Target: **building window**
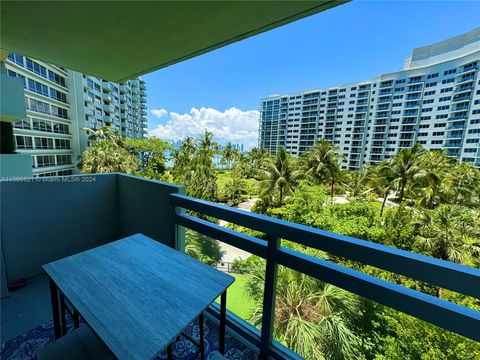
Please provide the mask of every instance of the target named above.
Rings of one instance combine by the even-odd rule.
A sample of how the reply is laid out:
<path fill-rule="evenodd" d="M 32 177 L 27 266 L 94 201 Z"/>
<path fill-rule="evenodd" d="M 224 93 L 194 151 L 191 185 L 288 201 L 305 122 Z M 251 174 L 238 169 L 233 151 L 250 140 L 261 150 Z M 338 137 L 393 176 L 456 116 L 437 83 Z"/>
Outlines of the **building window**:
<path fill-rule="evenodd" d="M 46 138 L 36 137 L 35 140 L 35 148 L 38 149 L 54 149 L 53 143 L 53 139 L 51 138 Z"/>
<path fill-rule="evenodd" d="M 33 148 L 32 137 L 26 136 L 20 136 L 16 135 L 15 138 L 16 148 L 19 149 L 31 149 Z"/>
<path fill-rule="evenodd" d="M 51 166 L 55 166 L 55 156 L 53 155 L 37 155 L 36 157 L 37 167 L 44 167 Z"/>

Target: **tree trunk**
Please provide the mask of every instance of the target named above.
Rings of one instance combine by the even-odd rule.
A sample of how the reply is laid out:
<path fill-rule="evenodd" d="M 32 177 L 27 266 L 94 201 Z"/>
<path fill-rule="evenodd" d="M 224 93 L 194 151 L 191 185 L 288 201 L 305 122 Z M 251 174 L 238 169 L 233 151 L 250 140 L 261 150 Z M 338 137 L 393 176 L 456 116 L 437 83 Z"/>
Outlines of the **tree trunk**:
<path fill-rule="evenodd" d="M 331 185 L 331 200 L 333 203 L 334 191 L 334 182 L 335 182 L 332 178 Z"/>
<path fill-rule="evenodd" d="M 406 181 L 402 181 L 400 192 L 399 198 L 399 202 L 400 204 L 403 200 L 404 194 L 404 190 L 406 186 L 406 182 L 408 181 L 404 180 Z"/>
<path fill-rule="evenodd" d="M 389 192 L 388 189 L 385 193 L 384 198 L 382 204 L 382 205 L 380 213 L 380 217 L 382 217 L 384 209 L 388 195 Z"/>
<path fill-rule="evenodd" d="M 283 202 L 283 189 L 284 188 L 280 187 L 279 192 L 279 205 L 281 206 Z"/>
<path fill-rule="evenodd" d="M 442 296 L 442 289 L 441 287 L 437 287 L 436 290 L 436 294 L 437 298 L 441 298 Z"/>

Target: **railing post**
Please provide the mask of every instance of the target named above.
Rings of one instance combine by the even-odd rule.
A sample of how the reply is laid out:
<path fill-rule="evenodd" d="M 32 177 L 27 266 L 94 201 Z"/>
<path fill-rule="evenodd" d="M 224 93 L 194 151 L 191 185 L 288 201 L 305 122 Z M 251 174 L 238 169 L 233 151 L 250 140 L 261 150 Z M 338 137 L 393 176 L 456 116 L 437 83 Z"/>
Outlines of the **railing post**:
<path fill-rule="evenodd" d="M 185 210 L 172 204 L 171 207 L 172 211 L 173 241 L 172 243 L 176 250 L 183 252 L 185 252 L 185 234 L 186 230 L 183 226 L 177 225 L 176 220 L 176 215 L 185 212 Z M 185 188 L 181 187 L 178 192 L 180 194 L 185 194 Z"/>
<path fill-rule="evenodd" d="M 278 266 L 275 260 L 275 253 L 279 247 L 279 238 L 275 235 L 269 233 L 267 239 L 268 243 L 268 247 L 266 261 L 266 268 L 264 289 L 263 308 L 260 355 L 258 359 L 268 359 L 269 351 L 273 336 L 275 311 L 275 306 L 276 290 Z"/>

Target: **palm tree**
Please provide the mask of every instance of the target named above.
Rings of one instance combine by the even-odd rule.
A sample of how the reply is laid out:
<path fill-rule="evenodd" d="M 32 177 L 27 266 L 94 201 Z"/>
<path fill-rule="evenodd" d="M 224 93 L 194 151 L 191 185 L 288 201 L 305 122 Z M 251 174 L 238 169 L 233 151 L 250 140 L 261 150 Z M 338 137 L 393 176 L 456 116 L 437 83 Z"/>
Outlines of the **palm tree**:
<path fill-rule="evenodd" d="M 363 198 L 369 193 L 374 190 L 369 183 L 366 171 L 353 171 L 348 173 L 347 173 L 342 183 L 348 190 L 348 194 L 356 200 Z"/>
<path fill-rule="evenodd" d="M 82 130 L 86 131 L 87 134 L 89 134 L 89 141 L 95 141 L 99 139 L 102 140 L 108 140 L 119 146 L 123 146 L 123 139 L 118 131 L 111 126 L 107 125 L 100 128 L 101 129 L 83 128 Z"/>
<path fill-rule="evenodd" d="M 433 208 L 435 204 L 439 202 L 446 197 L 449 190 L 445 180 L 446 176 L 451 170 L 453 164 L 453 160 L 446 156 L 445 152 L 435 150 L 423 153 L 419 158 L 419 165 L 420 169 L 417 173 L 413 175 L 413 179 L 417 185 L 418 191 L 415 192 L 416 196 L 415 196 L 417 204 L 422 207 Z"/>
<path fill-rule="evenodd" d="M 217 143 L 213 141 L 213 133 L 212 133 L 205 129 L 204 133 L 200 136 L 198 143 L 198 147 L 199 157 L 200 157 L 202 161 L 207 162 L 211 161 L 212 157 L 216 154 L 218 149 L 218 145 Z"/>
<path fill-rule="evenodd" d="M 418 247 L 433 256 L 441 259 L 458 263 L 468 263 L 471 259 L 471 257 L 480 255 L 480 227 L 476 220 L 470 211 L 460 206 L 443 204 L 434 210 L 425 210 L 418 224 L 419 228 L 419 234 L 416 239 Z M 441 298 L 441 288 L 437 288 L 437 296 Z"/>
<path fill-rule="evenodd" d="M 283 204 L 285 196 L 292 195 L 294 187 L 300 176 L 300 172 L 298 171 L 296 159 L 291 156 L 284 148 L 281 147 L 274 158 L 270 157 L 264 160 L 259 171 L 260 177 L 262 180 L 258 183 L 261 190 L 261 194 L 268 197 L 269 201 L 275 203 L 279 206 Z"/>
<path fill-rule="evenodd" d="M 398 181 L 396 181 L 395 174 L 392 167 L 392 163 L 389 161 L 385 161 L 374 166 L 369 167 L 367 171 L 368 180 L 370 184 L 383 198 L 382 204 L 380 212 L 380 217 L 383 216 L 383 213 L 387 199 L 392 189 L 398 185 Z"/>
<path fill-rule="evenodd" d="M 242 200 L 242 196 L 247 193 L 246 185 L 245 181 L 241 178 L 237 176 L 233 176 L 226 184 L 224 190 L 225 196 L 235 205 L 239 204 Z"/>
<path fill-rule="evenodd" d="M 450 200 L 452 203 L 466 206 L 477 206 L 480 200 L 480 170 L 474 167 L 474 165 L 466 163 L 460 163 L 453 167 L 447 175 L 446 183 L 451 190 L 451 195 Z"/>
<path fill-rule="evenodd" d="M 279 267 L 277 277 L 277 286 L 275 308 L 274 338 L 307 359 L 348 359 L 357 357 L 357 350 L 358 338 L 352 330 L 352 324 L 357 315 L 357 300 L 355 296 L 341 289 L 285 267 Z M 247 281 L 246 293 L 255 303 L 248 320 L 258 327 L 262 324 L 263 311 L 262 300 L 263 288 L 265 273 L 265 262 L 260 262 L 254 265 Z"/>
<path fill-rule="evenodd" d="M 420 144 L 416 143 L 412 148 L 400 150 L 392 159 L 392 168 L 395 174 L 395 180 L 399 185 L 399 200 L 400 204 L 403 201 L 405 189 L 409 180 L 411 180 L 414 176 L 420 172 L 421 168 L 419 162 L 420 157 L 425 151 Z"/>
<path fill-rule="evenodd" d="M 233 147 L 231 142 L 230 141 L 226 143 L 226 144 L 222 151 L 222 157 L 221 161 L 229 167 L 231 166 L 232 159 L 233 160 L 234 160 L 236 156 L 236 151 Z"/>
<path fill-rule="evenodd" d="M 270 156 L 270 155 L 267 149 L 254 147 L 248 152 L 247 157 L 248 166 L 250 167 L 250 174 L 254 176 L 258 176 L 258 171 L 260 166 L 264 161 L 264 160 Z"/>
<path fill-rule="evenodd" d="M 85 150 L 82 155 L 81 168 L 82 173 L 104 173 L 117 172 L 128 173 L 130 174 L 136 172 L 140 166 L 140 162 L 138 158 L 130 153 L 125 149 L 108 140 L 101 140 L 96 142 Z"/>
<path fill-rule="evenodd" d="M 315 183 L 319 183 L 329 181 L 330 187 L 331 198 L 333 201 L 334 189 L 335 183 L 340 179 L 342 172 L 340 166 L 342 156 L 337 153 L 338 147 L 334 146 L 329 140 L 322 138 L 304 154 L 306 170 L 305 177 Z"/>

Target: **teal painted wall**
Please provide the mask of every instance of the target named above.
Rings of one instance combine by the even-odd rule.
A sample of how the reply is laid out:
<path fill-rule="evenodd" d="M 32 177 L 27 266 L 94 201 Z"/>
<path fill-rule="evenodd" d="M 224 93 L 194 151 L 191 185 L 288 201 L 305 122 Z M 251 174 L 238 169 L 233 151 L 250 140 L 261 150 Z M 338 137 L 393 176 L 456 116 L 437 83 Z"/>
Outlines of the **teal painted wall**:
<path fill-rule="evenodd" d="M 32 159 L 31 155 L 27 154 L 0 154 L 0 178 L 19 177 L 32 177 Z"/>
<path fill-rule="evenodd" d="M 12 77 L 5 74 L 2 69 L 0 76 L 0 117 L 1 121 L 13 122 L 26 117 L 25 97 L 24 92 L 23 81 L 19 78 Z"/>
<path fill-rule="evenodd" d="M 168 195 L 172 193 L 179 193 L 184 194 L 184 187 L 172 184 L 125 175 L 118 177 L 118 187 L 119 231 L 122 238 L 137 233 L 141 233 L 156 240 L 175 248 L 175 227 L 173 222 L 174 208 L 170 205 Z"/>
<path fill-rule="evenodd" d="M 33 178 L 28 182 L 19 182 L 9 181 L 1 183 L 1 235 L 6 277 L 9 283 L 42 274 L 41 266 L 46 263 L 116 240 L 128 235 L 140 232 L 171 246 L 174 239 L 173 209 L 168 201 L 168 193 L 183 191 L 181 187 L 119 174 L 102 174 L 100 175 L 81 175 L 62 178 Z"/>

